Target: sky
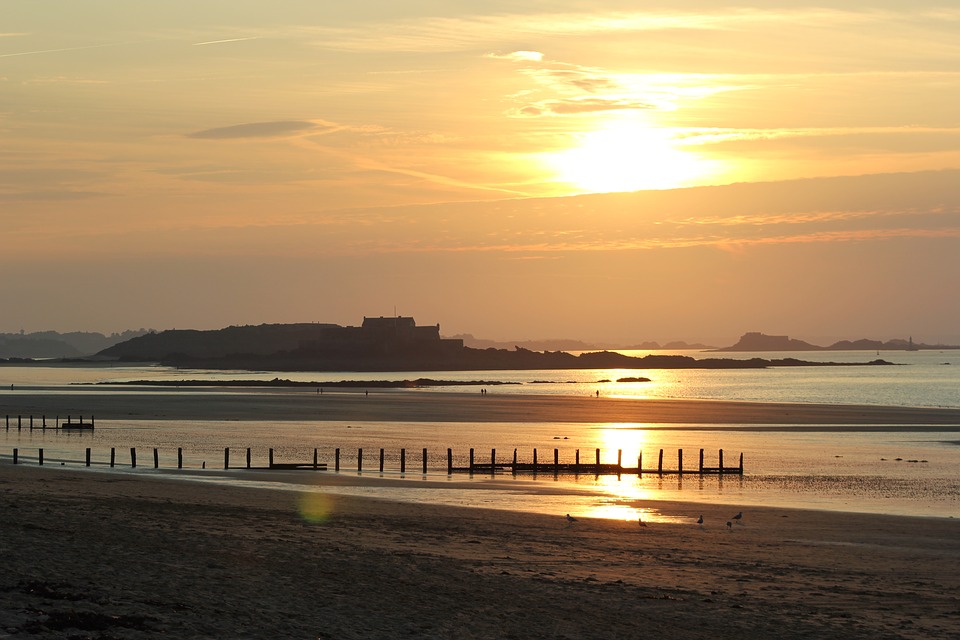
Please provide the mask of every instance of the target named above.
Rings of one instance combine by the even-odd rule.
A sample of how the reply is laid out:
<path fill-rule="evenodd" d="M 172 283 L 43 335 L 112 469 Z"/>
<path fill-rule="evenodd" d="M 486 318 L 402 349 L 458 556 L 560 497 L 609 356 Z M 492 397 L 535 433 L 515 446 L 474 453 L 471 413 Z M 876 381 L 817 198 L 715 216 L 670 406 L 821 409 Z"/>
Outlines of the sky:
<path fill-rule="evenodd" d="M 820 2 L 618 1 L 436 1 L 192 0 L 0 0 L 0 332 L 197 328 L 288 322 L 359 324 L 364 316 L 404 314 L 443 332 L 498 340 L 567 338 L 614 344 L 680 340 L 726 345 L 749 330 L 816 341 L 868 338 L 960 343 L 960 6 L 951 1 Z"/>

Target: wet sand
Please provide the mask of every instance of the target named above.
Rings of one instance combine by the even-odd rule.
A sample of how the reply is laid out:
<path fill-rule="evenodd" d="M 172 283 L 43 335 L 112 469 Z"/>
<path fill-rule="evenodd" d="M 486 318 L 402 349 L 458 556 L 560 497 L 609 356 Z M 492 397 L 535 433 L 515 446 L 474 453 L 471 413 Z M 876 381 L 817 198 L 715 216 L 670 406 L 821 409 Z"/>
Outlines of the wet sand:
<path fill-rule="evenodd" d="M 320 395 L 314 390 L 266 390 L 217 388 L 157 390 L 123 389 L 104 392 L 102 388 L 76 387 L 68 391 L 19 389 L 1 392 L 2 411 L 11 416 L 47 416 L 50 422 L 57 416 L 94 416 L 102 420 L 172 419 L 177 420 L 267 420 L 457 422 L 654 423 L 670 424 L 813 425 L 839 425 L 960 426 L 960 409 L 738 402 L 698 400 L 675 400 L 513 394 L 418 391 L 326 392 Z"/>
<path fill-rule="evenodd" d="M 0 464 L 0 538 L 5 566 L 0 578 L 0 636 L 43 638 L 250 637 L 257 638 L 944 638 L 960 636 L 960 521 L 753 508 L 744 512 L 743 524 L 725 525 L 734 510 L 723 506 L 657 502 L 657 509 L 684 518 L 677 525 L 581 519 L 571 524 L 562 517 L 387 502 L 340 496 L 321 498 L 306 510 L 299 494 L 165 479 L 152 474 L 108 473 L 19 466 Z M 326 516 L 311 523 L 300 514 L 305 512 Z M 702 528 L 694 521 L 702 513 L 706 522 Z"/>

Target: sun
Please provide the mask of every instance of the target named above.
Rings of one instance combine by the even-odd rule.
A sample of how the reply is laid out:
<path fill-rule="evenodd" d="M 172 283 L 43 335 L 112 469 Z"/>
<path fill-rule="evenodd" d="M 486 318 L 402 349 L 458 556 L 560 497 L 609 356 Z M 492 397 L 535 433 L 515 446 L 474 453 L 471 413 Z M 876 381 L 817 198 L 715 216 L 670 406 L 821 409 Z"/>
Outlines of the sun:
<path fill-rule="evenodd" d="M 547 161 L 559 180 L 585 192 L 615 192 L 677 188 L 696 184 L 710 172 L 710 161 L 682 149 L 670 131 L 632 120 L 620 120 L 608 123 L 601 128 L 578 135 L 579 144 L 575 147 L 551 153 Z"/>

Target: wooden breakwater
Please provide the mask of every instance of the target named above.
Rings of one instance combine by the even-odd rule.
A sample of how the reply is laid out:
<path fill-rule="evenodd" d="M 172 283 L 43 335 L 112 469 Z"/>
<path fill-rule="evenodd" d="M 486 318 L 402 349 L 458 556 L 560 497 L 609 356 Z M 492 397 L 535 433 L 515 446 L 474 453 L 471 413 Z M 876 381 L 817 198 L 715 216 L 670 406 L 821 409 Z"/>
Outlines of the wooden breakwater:
<path fill-rule="evenodd" d="M 26 428 L 30 430 L 38 429 L 45 430 L 49 428 L 57 430 L 63 429 L 70 430 L 93 430 L 95 427 L 95 418 L 91 415 L 89 419 L 85 421 L 83 416 L 79 416 L 78 420 L 74 420 L 72 416 L 67 416 L 66 421 L 61 422 L 60 417 L 56 415 L 55 423 L 48 427 L 46 415 L 40 416 L 39 422 L 35 427 L 34 420 L 34 416 L 30 414 L 28 424 Z M 25 429 L 23 416 L 18 415 L 16 419 L 16 429 L 19 431 Z M 5 425 L 8 432 L 11 428 L 11 423 L 10 416 L 6 415 Z"/>
<path fill-rule="evenodd" d="M 742 476 L 744 472 L 743 452 L 739 454 L 738 465 L 724 466 L 724 451 L 719 449 L 716 467 L 705 465 L 704 449 L 699 449 L 699 460 L 696 466 L 684 467 L 683 449 L 678 449 L 676 467 L 664 466 L 664 449 L 659 450 L 656 467 L 644 467 L 642 451 L 638 457 L 636 467 L 623 465 L 622 450 L 617 450 L 617 463 L 601 462 L 601 449 L 596 448 L 593 461 L 581 459 L 580 450 L 576 449 L 574 461 L 561 462 L 559 449 L 553 449 L 553 460 L 540 460 L 536 447 L 532 452 L 532 461 L 521 461 L 518 457 L 518 450 L 514 448 L 511 460 L 498 460 L 496 449 L 491 449 L 489 462 L 478 461 L 473 448 L 469 449 L 469 463 L 465 466 L 455 466 L 453 451 L 450 447 L 446 451 L 446 471 L 448 475 L 459 473 L 494 475 L 498 473 L 567 474 L 618 475 L 720 475 L 729 474 Z M 273 448 L 269 448 L 266 466 L 254 465 L 252 448 L 246 448 L 245 466 L 231 465 L 231 449 L 227 446 L 223 451 L 223 470 L 305 470 L 324 471 L 328 469 L 328 463 L 319 461 L 319 449 L 314 447 L 312 461 L 276 461 Z M 428 472 L 428 448 L 422 448 L 419 468 L 424 475 Z M 399 471 L 406 474 L 408 457 L 406 449 L 399 449 Z M 357 448 L 356 469 L 359 474 L 364 471 L 364 448 Z M 131 468 L 137 468 L 137 448 L 132 446 L 129 450 L 129 463 Z M 379 448 L 378 471 L 384 473 L 386 457 L 384 448 Z M 341 448 L 334 451 L 334 471 L 341 472 Z M 110 447 L 109 466 L 114 468 L 118 464 L 116 447 Z M 178 448 L 176 469 L 184 469 L 183 448 Z M 160 469 L 159 448 L 153 448 L 153 468 Z M 92 447 L 85 450 L 85 466 L 92 466 Z M 13 464 L 18 464 L 21 456 L 19 448 L 14 448 L 12 458 Z M 44 449 L 39 447 L 37 458 L 40 465 L 44 465 Z M 204 460 L 201 468 L 207 468 Z"/>
<path fill-rule="evenodd" d="M 705 466 L 704 448 L 699 450 L 698 465 L 684 468 L 683 449 L 678 449 L 676 467 L 664 466 L 664 449 L 659 449 L 656 467 L 644 467 L 643 455 L 640 451 L 635 468 L 623 465 L 622 449 L 617 451 L 617 463 L 601 463 L 601 449 L 596 448 L 593 462 L 582 459 L 578 448 L 573 462 L 560 462 L 559 449 L 554 448 L 552 461 L 539 459 L 537 449 L 533 449 L 531 462 L 522 462 L 518 460 L 518 451 L 514 448 L 512 460 L 498 461 L 496 449 L 491 450 L 489 462 L 481 462 L 476 459 L 474 449 L 470 449 L 468 467 L 453 467 L 452 452 L 448 448 L 448 473 L 495 474 L 499 472 L 522 473 L 551 473 L 555 475 L 564 474 L 623 475 L 721 475 L 726 474 L 743 475 L 744 464 L 743 453 L 740 453 L 738 463 L 734 466 L 725 466 L 723 448 L 718 451 L 718 461 L 716 466 Z"/>
<path fill-rule="evenodd" d="M 266 466 L 255 466 L 253 463 L 252 448 L 246 448 L 246 461 L 245 466 L 231 466 L 231 451 L 229 447 L 224 449 L 223 470 L 245 469 L 250 470 L 277 470 L 308 469 L 322 471 L 327 470 L 327 464 L 319 462 L 318 455 L 319 450 L 314 448 L 312 461 L 300 462 L 276 462 L 274 456 L 274 449 L 268 449 L 268 458 Z M 111 447 L 109 453 L 109 463 L 103 462 L 98 464 L 108 464 L 112 468 L 126 463 L 119 461 L 116 447 Z M 136 447 L 129 447 L 129 467 L 138 468 L 138 452 Z M 12 464 L 20 464 L 21 459 L 26 459 L 21 454 L 20 448 L 12 448 Z M 84 465 L 90 468 L 93 464 L 92 447 L 87 447 L 85 451 Z M 157 469 L 161 468 L 159 448 L 153 448 L 153 468 Z M 179 447 L 177 451 L 177 469 L 184 469 L 184 462 L 183 448 Z M 36 459 L 40 466 L 44 465 L 44 448 L 38 448 Z M 206 468 L 205 460 L 201 468 Z"/>

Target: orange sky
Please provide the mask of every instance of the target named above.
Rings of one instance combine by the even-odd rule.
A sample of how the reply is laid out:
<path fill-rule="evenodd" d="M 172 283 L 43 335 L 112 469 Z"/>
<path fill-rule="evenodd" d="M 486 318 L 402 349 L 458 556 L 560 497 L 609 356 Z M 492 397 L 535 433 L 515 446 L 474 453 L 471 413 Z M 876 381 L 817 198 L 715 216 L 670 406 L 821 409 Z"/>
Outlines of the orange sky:
<path fill-rule="evenodd" d="M 565 337 L 616 343 L 679 339 L 729 343 L 748 330 L 810 338 L 906 338 L 960 342 L 960 69 L 960 8 L 949 2 L 740 3 L 530 2 L 353 2 L 348 8 L 305 0 L 136 3 L 54 1 L 6 5 L 0 31 L 0 221 L 3 227 L 0 331 L 214 328 L 226 325 L 313 321 L 358 324 L 364 315 L 409 314 L 444 331 L 498 339 Z"/>

